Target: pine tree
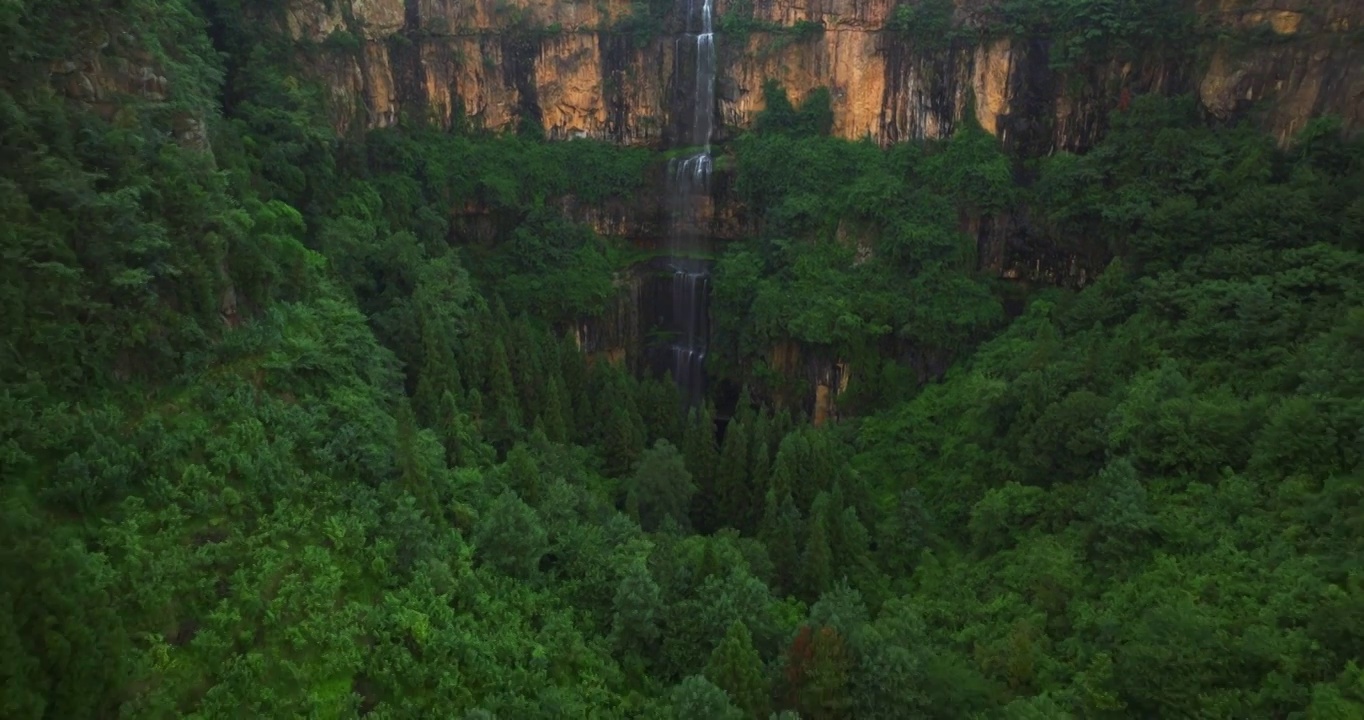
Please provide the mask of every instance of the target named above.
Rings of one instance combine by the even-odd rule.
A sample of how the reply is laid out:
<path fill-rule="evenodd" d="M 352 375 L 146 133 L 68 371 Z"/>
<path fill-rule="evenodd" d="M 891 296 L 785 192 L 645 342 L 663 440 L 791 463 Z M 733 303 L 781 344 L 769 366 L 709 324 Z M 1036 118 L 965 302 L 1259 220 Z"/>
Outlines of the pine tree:
<path fill-rule="evenodd" d="M 500 495 L 484 515 L 474 535 L 474 539 L 480 559 L 505 574 L 517 579 L 528 579 L 537 574 L 540 560 L 548 548 L 547 534 L 537 513 L 509 489 Z"/>
<path fill-rule="evenodd" d="M 746 426 L 752 427 L 760 411 L 757 405 L 753 402 L 751 390 L 746 383 L 741 390 L 739 399 L 736 405 L 733 420 L 740 422 Z"/>
<path fill-rule="evenodd" d="M 591 397 L 590 406 L 593 411 L 587 419 L 587 437 L 591 439 L 591 444 L 602 444 L 605 440 L 608 421 L 612 412 L 617 409 L 624 411 L 628 420 L 629 411 L 625 404 L 627 400 L 618 377 L 620 370 L 609 363 L 596 363 L 591 366 L 587 378 L 587 394 Z"/>
<path fill-rule="evenodd" d="M 483 392 L 476 388 L 471 388 L 468 393 L 466 404 L 470 415 L 476 425 L 482 426 L 487 414 Z"/>
<path fill-rule="evenodd" d="M 921 553 L 928 545 L 932 532 L 932 519 L 928 512 L 924 501 L 918 489 L 910 487 L 900 492 L 894 513 L 881 524 L 878 542 L 878 554 L 882 555 L 884 566 L 898 572 L 908 572 L 917 566 Z"/>
<path fill-rule="evenodd" d="M 697 494 L 692 510 L 692 522 L 700 532 L 709 533 L 716 529 L 718 523 L 715 490 L 715 480 L 719 457 L 719 452 L 716 444 L 713 414 L 708 404 L 698 409 L 694 409 L 684 438 L 684 456 L 697 488 Z"/>
<path fill-rule="evenodd" d="M 644 452 L 632 478 L 627 495 L 627 508 L 647 532 L 657 530 L 670 517 L 681 529 L 688 526 L 688 509 L 696 488 L 678 450 L 666 440 L 658 440 L 654 447 Z"/>
<path fill-rule="evenodd" d="M 480 390 L 486 387 L 489 381 L 487 374 L 489 357 L 492 352 L 489 341 L 489 332 L 487 328 L 487 314 L 485 310 L 474 319 L 471 332 L 453 347 L 456 365 L 460 369 L 463 385 L 471 390 Z"/>
<path fill-rule="evenodd" d="M 446 450 L 447 463 L 449 467 L 462 467 L 479 465 L 488 459 L 485 452 L 488 448 L 483 443 L 476 426 L 469 414 L 461 411 L 455 398 L 451 393 L 447 392 L 443 396 L 441 405 L 442 411 L 436 427 L 439 438 Z"/>
<path fill-rule="evenodd" d="M 730 626 L 725 637 L 712 653 L 705 675 L 718 687 L 725 691 L 731 701 L 750 718 L 765 719 L 769 712 L 769 689 L 762 660 L 755 648 L 748 628 L 742 621 L 736 620 Z"/>
<path fill-rule="evenodd" d="M 517 394 L 521 417 L 526 419 L 527 423 L 543 411 L 546 375 L 540 356 L 540 340 L 539 333 L 535 331 L 527 317 L 523 314 L 510 327 L 510 340 L 507 347 L 509 366 Z"/>
<path fill-rule="evenodd" d="M 697 675 L 686 678 L 675 688 L 673 694 L 674 720 L 737 720 L 743 717 L 743 713 L 735 707 L 723 690 L 717 687 L 703 676 Z"/>
<path fill-rule="evenodd" d="M 489 394 L 484 400 L 486 405 L 490 406 L 489 421 L 484 428 L 484 435 L 501 451 L 505 451 L 519 434 L 523 428 L 517 395 L 509 368 L 506 351 L 501 339 L 495 339 L 492 344 L 492 354 L 489 367 Z"/>
<path fill-rule="evenodd" d="M 618 585 L 613 604 L 612 636 L 616 646 L 626 653 L 633 653 L 646 660 L 650 655 L 659 636 L 658 620 L 663 608 L 660 588 L 650 573 L 643 559 L 637 557 L 626 569 Z"/>
<path fill-rule="evenodd" d="M 397 430 L 397 446 L 395 455 L 403 489 L 418 500 L 418 506 L 432 518 L 437 518 L 441 516 L 440 506 L 428 469 L 420 457 L 417 446 L 418 440 L 418 428 L 414 412 L 406 396 L 402 396 L 396 412 Z"/>
<path fill-rule="evenodd" d="M 423 426 L 432 427 L 437 423 L 444 410 L 442 402 L 447 393 L 459 398 L 464 392 L 454 353 L 449 341 L 424 328 L 423 333 L 424 356 L 413 400 L 414 410 L 419 421 Z"/>
<path fill-rule="evenodd" d="M 517 443 L 507 455 L 505 463 L 502 468 L 507 486 L 525 502 L 533 507 L 539 505 L 542 492 L 542 485 L 539 467 L 525 443 Z"/>
<path fill-rule="evenodd" d="M 544 432 L 546 436 L 551 442 L 560 443 L 569 442 L 569 432 L 566 418 L 569 414 L 564 410 L 567 404 L 562 379 L 558 372 L 552 372 L 544 381 L 545 385 L 544 404 L 540 409 L 537 417 L 538 425 Z"/>
<path fill-rule="evenodd" d="M 674 443 L 681 443 L 680 416 L 678 409 L 681 401 L 675 384 L 665 379 L 646 379 L 639 382 L 639 406 L 649 433 L 650 442 L 659 439 L 666 439 Z"/>
<path fill-rule="evenodd" d="M 505 399 L 516 400 L 516 390 L 505 345 L 500 338 L 495 338 L 491 344 L 490 356 L 487 360 L 489 372 L 486 401 L 494 407 Z"/>
<path fill-rule="evenodd" d="M 842 637 L 832 627 L 820 627 L 816 629 L 806 626 L 801 629 L 788 651 L 786 678 L 790 701 L 804 718 L 827 719 L 848 718 L 852 704 L 850 694 L 850 674 L 853 668 L 852 658 Z"/>
<path fill-rule="evenodd" d="M 801 567 L 803 574 L 802 592 L 806 600 L 813 601 L 831 585 L 833 573 L 833 556 L 829 544 L 823 514 L 812 514 L 810 532 L 802 557 Z"/>
<path fill-rule="evenodd" d="M 767 493 L 770 487 L 771 465 L 770 443 L 768 437 L 769 423 L 765 414 L 759 411 L 755 416 L 750 437 L 749 447 L 750 453 L 750 467 L 748 489 L 749 516 L 746 520 L 746 527 L 755 532 L 761 520 L 764 509 Z"/>
<path fill-rule="evenodd" d="M 753 514 L 750 506 L 748 468 L 748 434 L 743 424 L 732 420 L 726 429 L 717 469 L 715 488 L 717 508 L 720 526 L 732 527 L 741 531 L 752 531 L 747 519 Z"/>
<path fill-rule="evenodd" d="M 642 449 L 639 434 L 626 409 L 617 405 L 611 410 L 603 429 L 601 444 L 606 473 L 613 477 L 621 477 L 630 472 Z"/>
<path fill-rule="evenodd" d="M 693 574 L 692 587 L 696 589 L 701 588 L 709 577 L 721 575 L 723 570 L 721 563 L 714 550 L 714 541 L 707 538 L 703 545 L 702 554 Z"/>
<path fill-rule="evenodd" d="M 799 539 L 801 532 L 801 516 L 788 492 L 779 498 L 769 490 L 763 521 L 760 527 L 760 538 L 766 546 L 775 568 L 777 583 L 783 593 L 790 593 L 797 587 L 800 576 L 800 560 Z"/>
<path fill-rule="evenodd" d="M 559 348 L 560 367 L 564 382 L 565 400 L 565 419 L 568 426 L 570 438 L 575 442 L 584 443 L 588 440 L 590 430 L 593 424 L 593 407 L 588 395 L 587 368 L 586 360 L 572 334 L 565 334 Z"/>
<path fill-rule="evenodd" d="M 800 497 L 799 492 L 803 483 L 804 469 L 808 468 L 809 449 L 808 442 L 802 433 L 794 432 L 787 435 L 782 439 L 773 463 L 769 487 L 780 497 L 788 493 L 797 501 Z M 797 502 L 797 507 L 808 508 L 811 498 L 803 502 Z"/>

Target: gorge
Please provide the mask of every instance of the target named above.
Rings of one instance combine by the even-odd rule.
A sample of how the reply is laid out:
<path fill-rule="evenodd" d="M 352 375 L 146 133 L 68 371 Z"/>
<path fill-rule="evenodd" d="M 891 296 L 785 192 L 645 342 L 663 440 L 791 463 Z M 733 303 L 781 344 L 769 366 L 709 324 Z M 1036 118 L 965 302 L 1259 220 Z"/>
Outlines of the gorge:
<path fill-rule="evenodd" d="M 1091 20 L 1079 15 L 1072 29 L 1049 27 L 1041 37 L 1005 3 L 979 1 L 905 3 L 828 1 L 812 5 L 714 0 L 714 7 L 693 3 L 474 2 L 468 5 L 380 0 L 332 4 L 296 0 L 266 19 L 291 39 L 302 70 L 327 88 L 330 123 L 338 134 L 393 125 L 402 117 L 427 117 L 439 127 L 466 124 L 502 133 L 529 118 L 550 140 L 589 138 L 653 148 L 701 147 L 699 108 L 714 107 L 704 118 L 722 144 L 749 126 L 764 106 L 763 82 L 778 80 L 797 105 L 818 87 L 829 88 L 833 135 L 882 144 L 947 138 L 969 120 L 997 137 L 1014 157 L 1024 159 L 1089 148 L 1104 135 L 1110 111 L 1143 94 L 1194 94 L 1210 121 L 1230 123 L 1246 117 L 1284 144 L 1316 115 L 1336 114 L 1347 132 L 1364 125 L 1364 59 L 1354 38 L 1364 24 L 1364 11 L 1354 2 L 1203 1 L 1162 3 L 1127 30 L 1115 30 L 1086 46 L 1075 38 Z M 1108 260 L 1094 245 L 1059 247 L 1023 212 L 968 214 L 961 225 L 977 239 L 976 262 L 983 271 L 1014 280 L 1078 286 L 1090 281 Z M 694 258 L 672 282 L 626 293 L 608 325 L 585 328 L 591 350 L 613 356 L 648 356 L 634 365 L 688 375 L 689 350 L 654 349 L 647 337 L 656 329 L 676 336 L 702 320 L 692 309 L 662 307 L 706 292 Z M 579 208 L 574 216 L 638 246 L 663 246 L 678 241 L 676 195 L 682 187 L 673 171 L 657 173 L 657 185 L 624 205 Z M 687 204 L 692 233 L 731 240 L 752 232 L 752 220 L 723 177 Z M 704 50 L 713 54 L 714 83 L 699 83 L 702 11 L 710 12 L 724 42 Z M 808 364 L 802 355 L 795 363 L 826 396 L 837 393 L 831 358 Z"/>
<path fill-rule="evenodd" d="M 45 0 L 0 3 L 0 577 L 0 716 L 22 720 L 243 717 L 678 720 L 1269 718 L 1321 720 L 1364 716 L 1364 5 L 1342 0 Z"/>

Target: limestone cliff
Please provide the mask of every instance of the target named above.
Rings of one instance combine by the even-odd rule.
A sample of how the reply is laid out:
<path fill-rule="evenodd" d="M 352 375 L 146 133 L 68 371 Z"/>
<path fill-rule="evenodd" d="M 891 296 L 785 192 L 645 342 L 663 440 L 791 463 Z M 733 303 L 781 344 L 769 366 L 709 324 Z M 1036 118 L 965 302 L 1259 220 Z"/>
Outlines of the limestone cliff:
<path fill-rule="evenodd" d="M 1350 0 L 1190 0 L 1202 20 L 1201 45 L 1174 53 L 1145 53 L 1088 64 L 1077 70 L 1055 69 L 1047 40 L 974 30 L 989 2 L 958 0 L 951 43 L 927 46 L 905 33 L 886 30 L 898 4 L 893 0 L 761 0 L 756 3 L 720 0 L 719 14 L 751 12 L 747 32 L 720 36 L 722 62 L 717 113 L 732 127 L 745 127 L 762 107 L 761 85 L 766 78 L 779 78 L 797 101 L 815 87 L 828 86 L 832 93 L 837 135 L 873 138 L 882 143 L 947 136 L 970 112 L 985 127 L 1027 153 L 1087 147 L 1102 133 L 1105 115 L 1125 94 L 1196 92 L 1211 115 L 1226 120 L 1255 109 L 1264 128 L 1284 141 L 1313 117 L 1327 112 L 1341 116 L 1349 130 L 1364 126 L 1364 4 Z M 631 23 L 632 4 L 614 0 L 589 3 L 556 0 L 291 0 L 275 23 L 299 43 L 317 46 L 309 67 L 331 89 L 336 130 L 391 125 L 402 113 L 425 114 L 446 126 L 461 114 L 486 129 L 510 129 L 523 117 L 538 121 L 550 138 L 591 137 L 626 143 L 665 143 L 689 70 L 676 35 L 677 16 Z"/>

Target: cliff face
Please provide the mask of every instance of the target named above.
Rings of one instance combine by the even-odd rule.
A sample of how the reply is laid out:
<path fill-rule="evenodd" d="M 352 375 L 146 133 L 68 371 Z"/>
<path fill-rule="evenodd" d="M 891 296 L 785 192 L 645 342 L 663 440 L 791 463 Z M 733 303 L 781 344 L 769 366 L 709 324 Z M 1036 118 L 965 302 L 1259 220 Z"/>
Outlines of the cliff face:
<path fill-rule="evenodd" d="M 1322 113 L 1340 116 L 1347 130 L 1364 131 L 1364 4 L 1356 0 L 1186 0 L 1200 20 L 1198 43 L 1090 56 L 1084 62 L 1066 63 L 1056 40 L 989 29 L 994 0 L 955 0 L 947 30 L 938 37 L 896 21 L 898 6 L 921 7 L 921 0 L 717 0 L 719 60 L 716 109 L 720 139 L 750 125 L 763 107 L 763 83 L 778 79 L 796 104 L 819 86 L 830 89 L 835 135 L 887 143 L 946 137 L 971 117 L 1022 157 L 1090 147 L 1103 135 L 1108 112 L 1136 95 L 1194 93 L 1212 119 L 1228 121 L 1248 116 L 1283 143 Z M 668 147 L 679 145 L 679 123 L 688 123 L 695 58 L 691 40 L 681 34 L 688 2 L 602 0 L 290 0 L 272 21 L 296 43 L 307 70 L 330 89 L 332 123 L 339 134 L 395 124 L 403 116 L 425 117 L 445 128 L 459 121 L 494 131 L 510 131 L 526 120 L 538 124 L 550 139 L 588 137 L 619 143 Z M 976 237 L 981 268 L 1001 277 L 1060 284 L 1084 284 L 1105 260 L 1062 251 L 1030 238 L 1025 217 L 965 217 L 962 229 Z M 594 357 L 642 368 L 652 365 L 642 339 L 667 304 L 647 263 L 621 277 L 621 296 L 610 312 L 577 328 L 579 341 Z M 632 198 L 597 207 L 562 198 L 566 215 L 645 247 L 665 240 L 664 177 Z M 770 364 L 811 390 L 805 398 L 786 398 L 805 407 L 817 422 L 838 416 L 837 401 L 855 370 L 839 360 L 790 344 L 773 349 Z M 710 235 L 737 239 L 747 234 L 743 210 L 729 199 L 726 174 L 717 174 Z M 940 374 L 942 362 L 921 361 L 921 377 Z M 466 231 L 479 226 L 476 208 L 465 216 Z M 631 12 L 648 6 L 657 14 L 633 18 Z"/>
<path fill-rule="evenodd" d="M 746 127 L 762 108 L 762 82 L 778 78 L 796 102 L 814 88 L 827 85 L 833 94 L 834 132 L 847 138 L 869 136 L 882 143 L 946 136 L 971 112 L 983 126 L 1027 153 L 1086 148 L 1103 130 L 1103 119 L 1125 94 L 1196 92 L 1211 116 L 1228 120 L 1257 106 L 1261 125 L 1283 141 L 1313 117 L 1327 112 L 1342 116 L 1348 129 L 1364 128 L 1364 4 L 1349 0 L 1190 0 L 1205 24 L 1200 47 L 1087 64 L 1078 70 L 1054 70 L 1049 43 L 1036 39 L 970 32 L 989 5 L 978 0 L 957 0 L 955 39 L 929 47 L 905 34 L 885 30 L 895 11 L 895 0 L 808 0 L 797 2 L 721 0 L 719 113 L 729 127 Z M 630 3 L 616 0 L 589 3 L 564 0 L 292 0 L 276 22 L 300 44 L 317 44 L 309 68 L 331 88 L 336 130 L 391 125 L 402 113 L 423 114 L 447 126 L 461 113 L 474 123 L 495 130 L 510 129 L 523 117 L 539 121 L 550 138 L 590 137 L 633 144 L 668 143 L 669 124 L 691 78 L 689 48 L 678 39 L 683 3 L 667 17 L 632 23 Z M 723 33 L 724 17 L 751 10 L 747 33 Z"/>

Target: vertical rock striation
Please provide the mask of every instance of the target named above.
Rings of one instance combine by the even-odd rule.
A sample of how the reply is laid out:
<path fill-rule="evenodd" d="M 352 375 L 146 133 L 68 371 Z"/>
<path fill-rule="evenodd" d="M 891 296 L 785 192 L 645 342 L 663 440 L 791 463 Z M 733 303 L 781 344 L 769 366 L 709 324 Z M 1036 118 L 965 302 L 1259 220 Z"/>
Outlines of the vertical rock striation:
<path fill-rule="evenodd" d="M 990 2 L 958 0 L 954 39 L 925 46 L 907 34 L 887 30 L 897 4 L 891 0 L 811 0 L 795 2 L 729 0 L 716 5 L 717 28 L 723 37 L 726 17 L 751 10 L 751 31 L 725 41 L 717 69 L 720 116 L 732 129 L 748 125 L 762 108 L 762 81 L 779 78 L 795 101 L 821 85 L 832 90 L 835 134 L 852 138 L 870 137 L 881 143 L 946 136 L 969 115 L 1023 152 L 1086 148 L 1102 134 L 1104 118 L 1124 94 L 1196 92 L 1212 117 L 1228 120 L 1253 112 L 1265 129 L 1285 142 L 1311 118 L 1326 113 L 1341 116 L 1347 129 L 1364 128 L 1364 4 L 1347 0 L 1189 0 L 1204 26 L 1198 46 L 1096 61 L 1076 70 L 1054 69 L 1049 44 L 1042 38 L 1001 35 L 977 27 Z M 318 47 L 308 61 L 310 71 L 331 89 L 336 131 L 391 125 L 403 114 L 422 114 L 447 127 L 461 116 L 489 130 L 511 130 L 523 117 L 539 121 L 550 139 L 589 137 L 629 144 L 668 144 L 684 93 L 679 84 L 689 77 L 680 8 L 665 18 L 634 21 L 631 4 L 618 0 L 587 3 L 562 0 L 291 0 L 274 22 L 296 42 Z M 358 43 L 327 42 L 342 34 Z"/>

